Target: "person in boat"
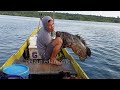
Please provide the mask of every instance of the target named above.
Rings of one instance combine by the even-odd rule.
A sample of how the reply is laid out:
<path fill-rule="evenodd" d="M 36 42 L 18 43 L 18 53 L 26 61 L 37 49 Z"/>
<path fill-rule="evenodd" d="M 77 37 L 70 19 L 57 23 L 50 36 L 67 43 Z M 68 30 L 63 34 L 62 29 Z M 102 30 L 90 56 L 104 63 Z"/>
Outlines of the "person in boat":
<path fill-rule="evenodd" d="M 51 64 L 59 65 L 63 64 L 57 60 L 57 55 L 60 51 L 60 49 L 63 43 L 62 39 L 59 37 L 54 38 L 56 39 L 52 39 L 51 32 L 55 31 L 54 30 L 54 20 L 49 16 L 45 16 L 42 18 L 42 22 L 43 26 L 41 29 L 38 33 L 37 40 L 37 45 L 38 51 L 41 56 L 43 60 L 49 60 Z"/>

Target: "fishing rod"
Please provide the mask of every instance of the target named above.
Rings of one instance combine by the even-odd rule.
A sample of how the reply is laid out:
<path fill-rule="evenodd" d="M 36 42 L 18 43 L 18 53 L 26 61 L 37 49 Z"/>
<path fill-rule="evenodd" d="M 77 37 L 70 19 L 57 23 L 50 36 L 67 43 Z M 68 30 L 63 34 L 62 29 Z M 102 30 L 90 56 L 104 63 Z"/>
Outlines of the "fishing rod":
<path fill-rule="evenodd" d="M 52 33 L 51 31 L 51 35 L 54 40 L 56 36 L 56 32 L 55 29 Z M 55 20 L 55 11 L 53 11 L 53 23 Z"/>
<path fill-rule="evenodd" d="M 55 15 L 55 11 L 53 11 L 53 23 L 54 21 Z"/>
<path fill-rule="evenodd" d="M 41 17 L 39 17 L 39 21 L 38 28 L 39 30 L 40 22 L 42 17 L 42 13 L 38 15 Z"/>

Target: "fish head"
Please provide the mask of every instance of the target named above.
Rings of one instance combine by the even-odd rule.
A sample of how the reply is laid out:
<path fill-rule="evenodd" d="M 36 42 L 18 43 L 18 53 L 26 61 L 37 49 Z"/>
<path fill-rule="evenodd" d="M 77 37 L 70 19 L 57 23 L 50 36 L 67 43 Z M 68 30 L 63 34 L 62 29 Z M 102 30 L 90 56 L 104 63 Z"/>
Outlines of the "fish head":
<path fill-rule="evenodd" d="M 74 53 L 79 57 L 81 61 L 85 61 L 86 57 L 87 58 L 86 48 L 82 43 L 80 44 L 73 44 L 71 47 Z"/>
<path fill-rule="evenodd" d="M 91 56 L 91 50 L 87 47 L 86 43 L 83 39 L 79 38 L 75 38 L 74 43 L 71 43 L 71 47 L 74 53 L 79 57 L 81 61 L 86 61 L 84 60 L 88 57 L 86 56 Z"/>

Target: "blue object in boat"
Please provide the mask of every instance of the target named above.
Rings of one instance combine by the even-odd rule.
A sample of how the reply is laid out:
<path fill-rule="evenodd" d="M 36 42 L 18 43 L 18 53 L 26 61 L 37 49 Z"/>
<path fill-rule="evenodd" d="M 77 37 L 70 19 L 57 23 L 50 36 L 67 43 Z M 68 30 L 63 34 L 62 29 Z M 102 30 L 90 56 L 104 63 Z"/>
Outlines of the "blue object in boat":
<path fill-rule="evenodd" d="M 3 72 L 7 74 L 8 75 L 8 79 L 11 78 L 9 79 L 13 78 L 11 79 L 17 79 L 18 77 L 18 76 L 23 78 L 24 79 L 28 79 L 29 77 L 29 67 L 25 65 L 21 64 L 13 64 L 13 65 L 5 67 L 3 70 Z"/>
<path fill-rule="evenodd" d="M 21 76 L 15 75 L 8 75 L 8 79 L 23 79 Z"/>

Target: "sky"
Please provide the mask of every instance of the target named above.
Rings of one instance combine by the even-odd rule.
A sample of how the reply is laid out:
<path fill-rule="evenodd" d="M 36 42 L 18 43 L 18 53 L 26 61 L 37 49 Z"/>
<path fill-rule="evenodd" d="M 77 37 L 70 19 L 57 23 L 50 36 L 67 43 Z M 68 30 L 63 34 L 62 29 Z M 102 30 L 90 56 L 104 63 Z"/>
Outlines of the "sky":
<path fill-rule="evenodd" d="M 77 14 L 90 15 L 104 16 L 107 17 L 118 17 L 119 16 L 120 18 L 120 11 L 54 11 L 57 12 L 66 13 Z M 49 10 L 48 12 L 50 12 Z"/>
<path fill-rule="evenodd" d="M 74 14 L 78 14 L 91 15 L 95 15 L 99 16 L 102 15 L 100 16 L 111 17 L 118 17 L 119 16 L 120 18 L 120 11 L 56 11 L 56 12 L 69 13 Z"/>

